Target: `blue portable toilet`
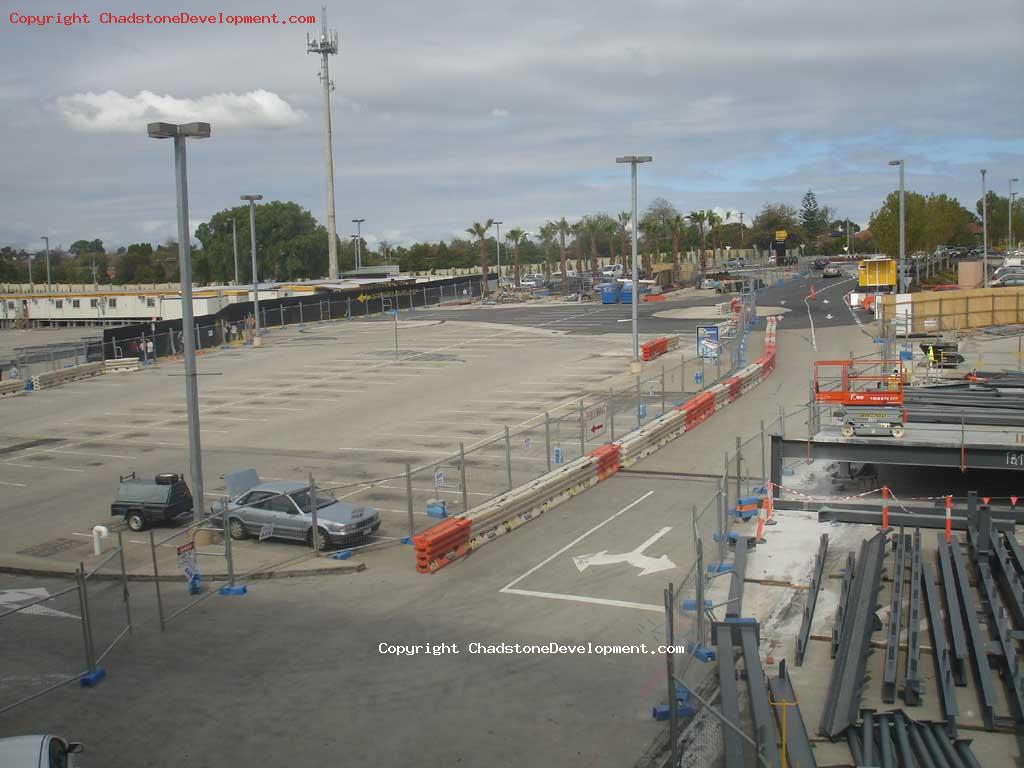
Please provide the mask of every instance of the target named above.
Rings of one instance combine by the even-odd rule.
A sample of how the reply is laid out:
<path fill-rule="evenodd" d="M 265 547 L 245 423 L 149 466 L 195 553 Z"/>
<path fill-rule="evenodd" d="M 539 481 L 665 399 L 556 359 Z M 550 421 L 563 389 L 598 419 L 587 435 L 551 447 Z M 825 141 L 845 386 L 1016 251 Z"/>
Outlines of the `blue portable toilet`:
<path fill-rule="evenodd" d="M 608 283 L 599 285 L 600 290 L 601 304 L 615 304 L 619 302 L 620 290 L 618 283 Z"/>
<path fill-rule="evenodd" d="M 622 285 L 620 294 L 621 304 L 632 304 L 633 289 L 632 285 L 632 281 L 625 281 Z"/>

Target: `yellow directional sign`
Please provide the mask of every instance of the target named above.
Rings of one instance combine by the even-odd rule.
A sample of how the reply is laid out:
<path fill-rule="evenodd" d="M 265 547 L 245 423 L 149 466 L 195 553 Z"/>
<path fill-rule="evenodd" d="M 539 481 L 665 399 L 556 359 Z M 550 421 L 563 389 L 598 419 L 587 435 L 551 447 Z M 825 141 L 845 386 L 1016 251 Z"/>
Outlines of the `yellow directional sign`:
<path fill-rule="evenodd" d="M 788 237 L 788 231 L 781 229 L 775 231 L 775 238 L 776 242 L 785 242 Z"/>
<path fill-rule="evenodd" d="M 356 297 L 356 300 L 360 302 L 365 302 L 371 299 L 372 297 L 365 294 L 360 294 L 360 295 Z"/>

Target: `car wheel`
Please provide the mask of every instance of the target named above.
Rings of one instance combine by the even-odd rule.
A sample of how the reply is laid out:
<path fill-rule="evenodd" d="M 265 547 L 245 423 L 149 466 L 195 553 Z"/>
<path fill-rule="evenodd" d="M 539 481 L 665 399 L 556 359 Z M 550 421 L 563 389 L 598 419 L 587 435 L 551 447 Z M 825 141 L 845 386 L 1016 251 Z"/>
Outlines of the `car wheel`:
<path fill-rule="evenodd" d="M 849 425 L 843 425 L 841 429 L 841 433 L 843 437 L 849 438 L 854 436 L 855 432 L 854 427 Z"/>
<path fill-rule="evenodd" d="M 330 543 L 326 530 L 318 527 L 317 532 L 318 538 L 317 545 L 318 551 L 324 551 L 329 547 Z M 313 533 L 312 528 L 307 536 L 307 543 L 311 548 L 313 545 Z"/>
<path fill-rule="evenodd" d="M 894 438 L 902 438 L 905 433 L 905 428 L 901 426 L 893 427 L 891 433 Z"/>
<path fill-rule="evenodd" d="M 132 511 L 125 518 L 129 529 L 135 532 L 140 532 L 144 530 L 146 526 L 146 518 L 138 511 Z"/>
<path fill-rule="evenodd" d="M 240 519 L 236 518 L 229 518 L 228 528 L 230 537 L 234 540 L 239 541 L 246 539 L 247 535 L 244 525 Z"/>

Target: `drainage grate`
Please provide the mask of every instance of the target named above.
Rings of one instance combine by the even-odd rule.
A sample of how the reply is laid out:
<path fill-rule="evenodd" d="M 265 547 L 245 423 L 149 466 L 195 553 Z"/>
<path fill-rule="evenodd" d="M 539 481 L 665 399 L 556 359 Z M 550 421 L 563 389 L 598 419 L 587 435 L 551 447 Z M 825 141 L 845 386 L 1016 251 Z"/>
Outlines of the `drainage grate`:
<path fill-rule="evenodd" d="M 19 551 L 16 553 L 41 558 L 49 557 L 65 551 L 77 546 L 87 546 L 89 542 L 81 540 L 61 537 Z"/>

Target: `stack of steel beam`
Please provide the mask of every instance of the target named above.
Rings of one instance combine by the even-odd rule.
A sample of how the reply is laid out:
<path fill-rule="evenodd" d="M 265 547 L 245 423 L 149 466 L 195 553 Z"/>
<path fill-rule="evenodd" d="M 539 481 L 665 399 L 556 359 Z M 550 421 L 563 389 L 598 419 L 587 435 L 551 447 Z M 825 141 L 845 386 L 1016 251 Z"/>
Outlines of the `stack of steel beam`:
<path fill-rule="evenodd" d="M 944 722 L 915 721 L 902 710 L 880 713 L 865 708 L 861 713 L 863 721 L 847 730 L 847 740 L 856 765 L 883 768 L 914 768 L 919 765 L 934 768 L 980 768 L 980 764 L 970 747 L 971 740 L 954 738 Z"/>

